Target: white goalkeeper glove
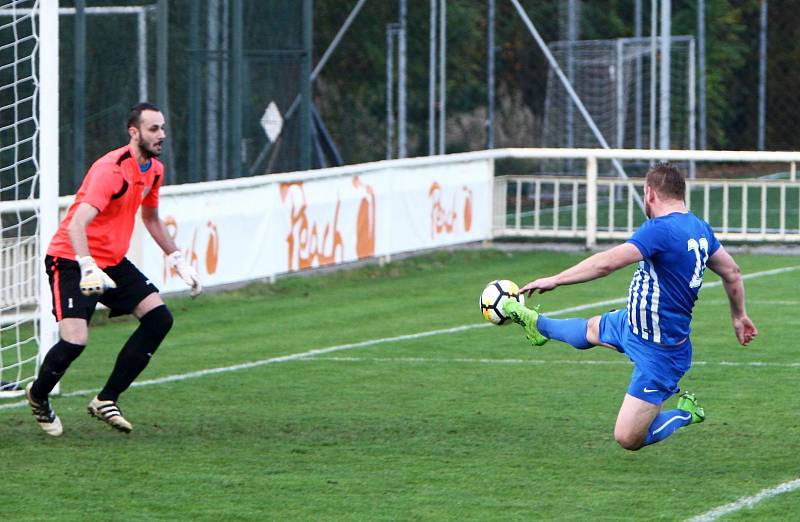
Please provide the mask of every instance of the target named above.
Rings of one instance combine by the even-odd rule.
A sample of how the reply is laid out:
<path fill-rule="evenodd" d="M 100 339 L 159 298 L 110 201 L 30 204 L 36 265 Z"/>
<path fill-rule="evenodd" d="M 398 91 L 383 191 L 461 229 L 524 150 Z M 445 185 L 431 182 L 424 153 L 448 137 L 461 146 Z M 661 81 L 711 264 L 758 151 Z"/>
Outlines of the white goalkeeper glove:
<path fill-rule="evenodd" d="M 116 288 L 115 282 L 101 269 L 97 265 L 94 259 L 90 256 L 76 256 L 76 259 L 79 264 L 81 269 L 80 290 L 85 296 L 98 295 L 102 295 L 106 290 Z"/>
<path fill-rule="evenodd" d="M 202 287 L 197 271 L 189 264 L 185 261 L 181 252 L 179 251 L 175 251 L 167 256 L 169 267 L 175 269 L 180 278 L 189 286 L 191 287 L 191 297 L 195 297 L 201 293 Z"/>

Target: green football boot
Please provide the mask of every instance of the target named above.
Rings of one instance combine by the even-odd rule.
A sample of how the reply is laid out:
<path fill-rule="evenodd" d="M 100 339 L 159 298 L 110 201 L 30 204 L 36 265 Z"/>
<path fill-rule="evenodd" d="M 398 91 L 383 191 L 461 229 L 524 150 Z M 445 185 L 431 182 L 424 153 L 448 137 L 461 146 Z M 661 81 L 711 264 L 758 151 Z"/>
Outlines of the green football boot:
<path fill-rule="evenodd" d="M 534 309 L 529 309 L 514 299 L 506 299 L 503 305 L 504 312 L 515 322 L 523 326 L 527 338 L 532 345 L 537 346 L 543 346 L 549 339 L 542 335 L 537 328 L 537 322 L 539 315 L 539 308 L 538 304 Z"/>
<path fill-rule="evenodd" d="M 677 405 L 678 409 L 690 412 L 692 416 L 690 424 L 700 423 L 705 420 L 704 408 L 700 407 L 694 394 L 687 392 L 680 395 Z"/>

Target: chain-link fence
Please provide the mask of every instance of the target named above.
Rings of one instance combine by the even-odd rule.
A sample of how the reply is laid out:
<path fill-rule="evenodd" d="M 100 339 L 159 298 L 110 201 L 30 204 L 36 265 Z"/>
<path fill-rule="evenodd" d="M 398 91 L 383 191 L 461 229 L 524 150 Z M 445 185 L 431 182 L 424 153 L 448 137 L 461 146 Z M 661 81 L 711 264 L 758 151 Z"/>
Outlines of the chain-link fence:
<path fill-rule="evenodd" d="M 651 147 L 651 127 L 658 124 L 650 95 L 651 84 L 660 86 L 661 49 L 651 49 L 652 29 L 663 28 L 647 1 L 511 0 L 477 0 L 465 3 L 441 0 L 297 0 L 158 0 L 151 3 L 86 0 L 84 46 L 74 8 L 84 2 L 62 1 L 61 32 L 61 192 L 72 193 L 91 161 L 127 140 L 124 125 L 127 109 L 144 96 L 167 111 L 171 142 L 166 159 L 171 183 L 213 179 L 385 159 L 388 135 L 403 139 L 407 157 L 428 154 L 432 143 L 448 152 L 479 150 L 491 142 L 495 147 L 600 146 L 523 19 L 524 12 L 596 120 L 609 146 Z M 800 106 L 791 71 L 800 56 L 800 11 L 789 0 L 672 0 L 670 36 L 682 44 L 671 53 L 670 147 L 690 148 L 689 129 L 695 131 L 695 148 L 791 150 L 799 143 L 793 128 Z M 392 70 L 387 72 L 387 32 L 391 29 L 400 38 L 393 47 Z M 602 49 L 604 54 L 592 64 L 580 63 L 587 49 Z M 98 9 L 117 5 L 130 11 L 99 13 Z M 618 66 L 619 41 L 623 43 L 622 72 Z M 391 92 L 394 103 L 387 113 L 386 98 Z M 492 32 L 494 63 L 488 60 Z M 387 120 L 398 126 L 387 134 Z"/>

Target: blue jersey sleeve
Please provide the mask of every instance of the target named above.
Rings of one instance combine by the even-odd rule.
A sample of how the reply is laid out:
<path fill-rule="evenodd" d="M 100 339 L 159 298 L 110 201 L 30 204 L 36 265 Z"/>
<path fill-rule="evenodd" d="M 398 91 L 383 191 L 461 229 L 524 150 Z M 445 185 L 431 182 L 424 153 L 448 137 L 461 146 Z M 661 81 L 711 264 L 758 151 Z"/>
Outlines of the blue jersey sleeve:
<path fill-rule="evenodd" d="M 711 226 L 706 223 L 708 234 L 709 245 L 708 256 L 712 256 L 721 246 L 721 242 L 717 239 Z"/>
<path fill-rule="evenodd" d="M 649 259 L 659 252 L 664 250 L 664 246 L 669 242 L 669 235 L 658 219 L 651 219 L 644 222 L 627 241 L 637 247 L 644 259 Z"/>

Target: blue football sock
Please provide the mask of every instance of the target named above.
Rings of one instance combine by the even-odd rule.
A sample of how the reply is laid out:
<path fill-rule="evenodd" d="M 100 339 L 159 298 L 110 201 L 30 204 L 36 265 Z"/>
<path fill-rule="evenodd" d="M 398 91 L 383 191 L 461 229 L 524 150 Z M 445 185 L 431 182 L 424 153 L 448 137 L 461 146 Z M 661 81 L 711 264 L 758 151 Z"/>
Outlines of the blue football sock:
<path fill-rule="evenodd" d="M 671 435 L 679 428 L 690 424 L 692 417 L 691 413 L 684 410 L 676 409 L 672 409 L 658 414 L 648 429 L 648 434 L 645 440 L 645 445 L 653 444 L 665 439 Z"/>
<path fill-rule="evenodd" d="M 548 338 L 562 341 L 576 348 L 581 350 L 590 348 L 595 346 L 586 340 L 586 335 L 588 320 L 580 318 L 560 319 L 553 319 L 540 314 L 537 323 L 537 328 L 541 334 Z"/>

